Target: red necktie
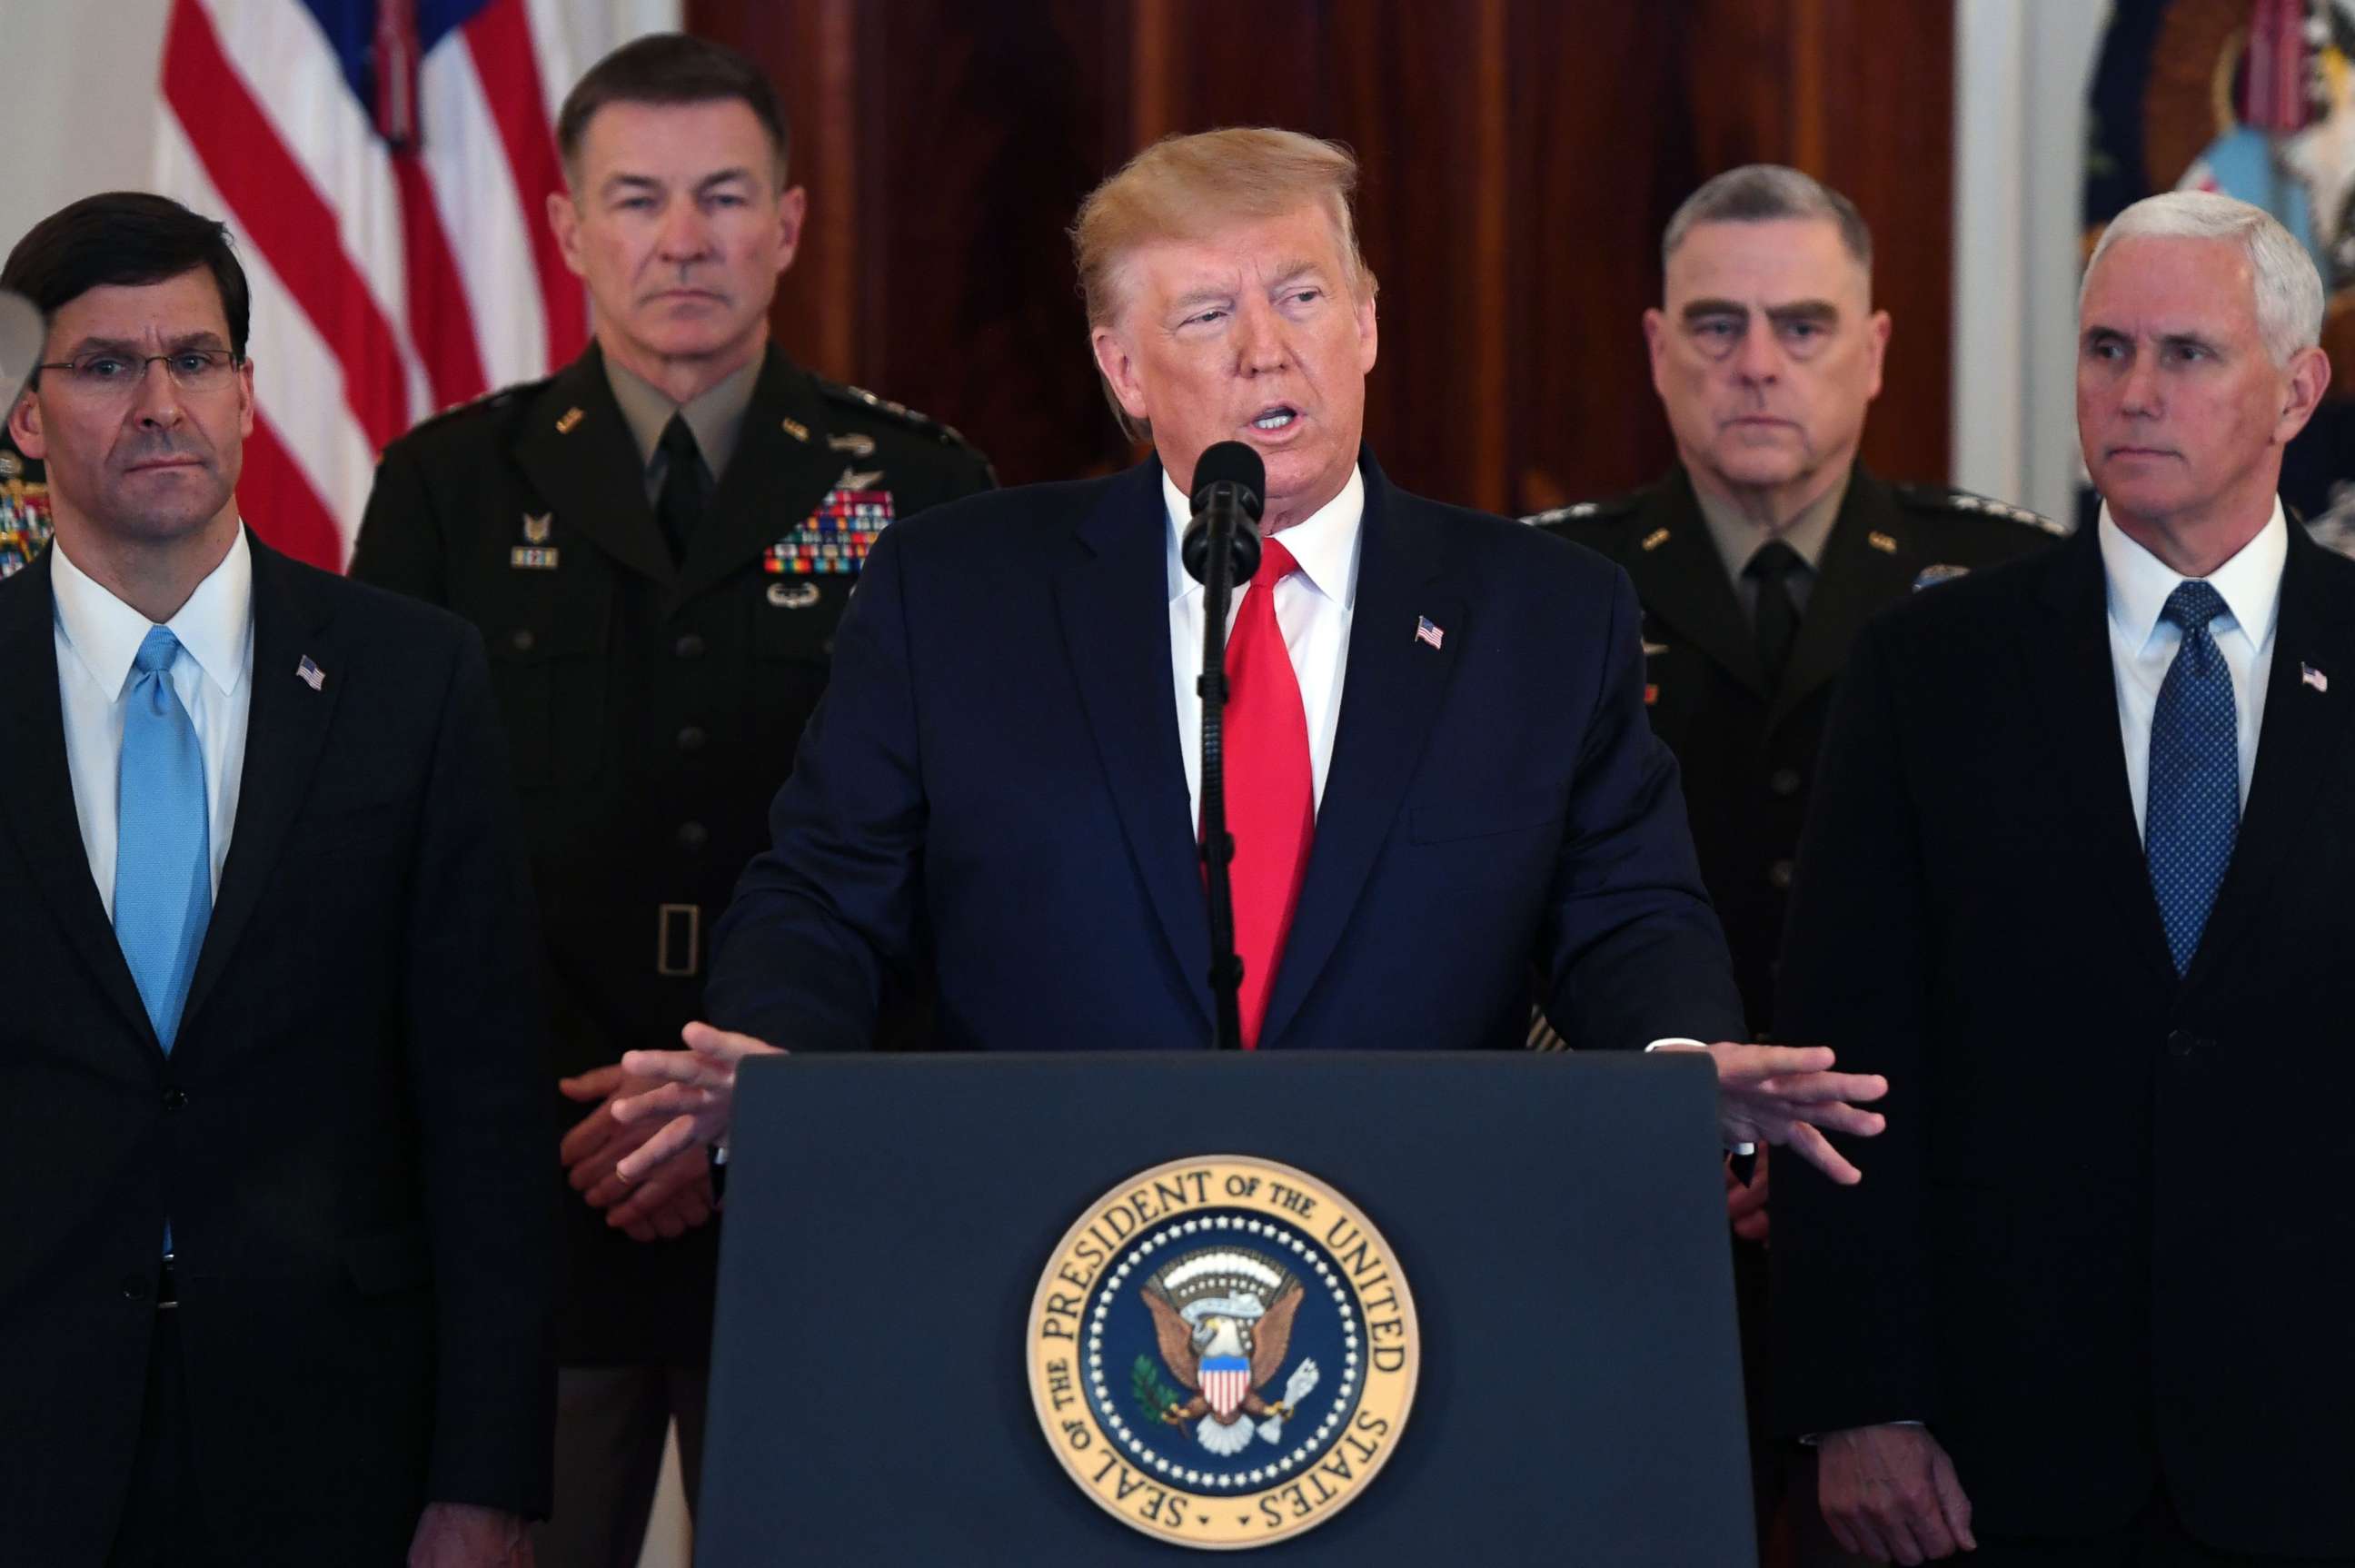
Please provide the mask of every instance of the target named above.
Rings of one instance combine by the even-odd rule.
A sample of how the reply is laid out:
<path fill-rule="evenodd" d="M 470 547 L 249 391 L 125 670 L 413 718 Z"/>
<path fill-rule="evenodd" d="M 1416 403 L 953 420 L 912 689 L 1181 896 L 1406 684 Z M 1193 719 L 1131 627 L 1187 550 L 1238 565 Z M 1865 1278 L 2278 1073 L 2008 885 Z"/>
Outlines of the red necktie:
<path fill-rule="evenodd" d="M 1315 793 L 1305 711 L 1297 678 L 1273 610 L 1276 583 L 1298 568 L 1286 547 L 1270 538 L 1226 645 L 1226 669 L 1231 687 L 1223 730 L 1228 820 L 1237 848 L 1231 871 L 1236 950 L 1243 963 L 1240 1006 L 1242 1045 L 1255 1048 L 1303 880 L 1315 827 Z"/>

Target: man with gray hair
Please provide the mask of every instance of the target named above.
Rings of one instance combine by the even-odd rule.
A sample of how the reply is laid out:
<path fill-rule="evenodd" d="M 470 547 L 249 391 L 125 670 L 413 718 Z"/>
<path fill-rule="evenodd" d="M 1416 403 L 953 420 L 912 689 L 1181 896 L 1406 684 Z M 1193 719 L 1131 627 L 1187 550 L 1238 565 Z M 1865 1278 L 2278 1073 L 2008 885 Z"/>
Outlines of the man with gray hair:
<path fill-rule="evenodd" d="M 1786 1169 L 1774 1247 L 1779 1420 L 1821 1447 L 1820 1503 L 1836 1535 L 1854 1551 L 1909 1564 L 1973 1548 L 1982 1564 L 2354 1563 L 2355 1356 L 2344 1331 L 2355 1223 L 2342 1184 L 2355 1063 L 2343 1040 L 2355 999 L 2344 891 L 2355 871 L 2343 805 L 2355 788 L 2355 567 L 2287 527 L 2276 493 L 2284 446 L 2307 421 L 2327 385 L 2320 283 L 2303 249 L 2261 209 L 2211 194 L 2173 193 L 2129 207 L 2096 249 L 2081 293 L 2076 402 L 2083 457 L 2103 502 L 2097 524 L 2063 547 L 1921 598 L 1869 627 L 1849 660 L 1806 834 L 1781 980 L 1778 1029 L 1889 1076 L 1891 1113 L 1870 1183 L 1850 1193 Z"/>
<path fill-rule="evenodd" d="M 1774 969 L 1799 837 L 1833 690 L 1853 639 L 1870 616 L 1915 591 L 2050 543 L 2049 525 L 2027 512 L 1937 485 L 1891 485 L 1865 471 L 1857 458 L 1869 405 L 1880 389 L 1891 319 L 1871 304 L 1871 234 L 1851 201 L 1793 168 L 1754 164 L 1718 175 L 1681 204 L 1663 233 L 1663 304 L 1643 316 L 1655 382 L 1675 439 L 1678 460 L 1657 484 L 1614 500 L 1583 503 L 1529 519 L 1612 558 L 1630 574 L 1642 604 L 1647 718 L 1679 762 L 1705 883 L 1725 926 L 1750 1027 L 1764 1032 L 1773 1019 Z M 1753 1424 L 1753 1466 L 1762 1541 L 1770 1535 L 1789 1456 L 1765 1436 L 1765 1172 L 1730 1181 Z"/>
<path fill-rule="evenodd" d="M 1937 485 L 1891 485 L 1864 471 L 1857 460 L 1870 403 L 1880 394 L 1891 318 L 1871 304 L 1871 235 L 1850 200 L 1794 168 L 1753 164 L 1716 176 L 1680 205 L 1663 233 L 1663 303 L 1642 317 L 1654 380 L 1675 440 L 1678 461 L 1657 483 L 1614 499 L 1580 503 L 1528 519 L 1610 557 L 1631 574 L 1644 609 L 1647 710 L 1654 731 L 1679 758 L 1705 879 L 1725 925 L 1751 1025 L 1764 1030 L 1773 1018 L 1774 968 L 1801 822 L 1832 690 L 1852 638 L 1873 613 L 1919 589 L 2048 543 L 2054 528 L 2029 512 Z"/>

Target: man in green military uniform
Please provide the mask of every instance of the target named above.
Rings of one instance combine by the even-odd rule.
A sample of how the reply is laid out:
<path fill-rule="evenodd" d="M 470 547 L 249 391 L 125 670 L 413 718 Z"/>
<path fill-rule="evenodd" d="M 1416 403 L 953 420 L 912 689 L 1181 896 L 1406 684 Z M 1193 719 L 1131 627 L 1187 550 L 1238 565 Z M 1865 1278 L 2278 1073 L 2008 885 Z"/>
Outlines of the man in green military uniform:
<path fill-rule="evenodd" d="M 555 1514 L 538 1543 L 542 1567 L 636 1563 L 668 1420 L 677 1416 L 691 1497 L 700 1455 L 704 1367 L 645 1365 L 646 1346 L 708 1342 L 717 1240 L 707 1163 L 627 1189 L 612 1167 L 653 1129 L 615 1125 L 609 1104 L 634 1089 L 617 1065 L 625 1049 L 670 1044 L 698 1012 L 709 933 L 744 864 L 765 842 L 765 808 L 826 681 L 834 630 L 870 541 L 895 518 L 993 485 L 987 463 L 945 426 L 798 368 L 768 341 L 767 311 L 799 237 L 805 194 L 786 185 L 787 131 L 773 87 L 741 57 L 705 41 L 668 34 L 629 44 L 595 66 L 566 99 L 557 128 L 570 189 L 550 199 L 550 221 L 595 305 L 595 344 L 550 380 L 504 391 L 423 424 L 384 453 L 352 572 L 466 613 L 485 635 L 533 851 L 561 1084 L 577 1122 L 564 1140 L 570 1254 L 559 1325 L 560 1378 Z"/>
<path fill-rule="evenodd" d="M 1647 704 L 1655 731 L 1678 756 L 1703 876 L 1725 927 L 1753 1037 L 1770 1038 L 1776 958 L 1809 786 L 1835 684 L 1858 631 L 1879 611 L 1913 592 L 2044 545 L 2060 529 L 2030 512 L 1945 487 L 1888 484 L 1857 461 L 1869 403 L 1879 394 L 1891 318 L 1871 306 L 1870 230 L 1849 199 L 1788 167 L 1749 165 L 1712 178 L 1680 206 L 1663 234 L 1664 303 L 1643 318 L 1655 380 L 1677 445 L 1678 462 L 1657 485 L 1614 500 L 1577 504 L 1528 520 L 1614 559 L 1630 573 L 1643 607 Z M 1729 1194 L 1736 1228 L 1763 1535 L 1783 1488 L 1780 1460 L 1754 1419 L 1764 1404 L 1757 1343 L 1764 1318 L 1764 1167 Z"/>

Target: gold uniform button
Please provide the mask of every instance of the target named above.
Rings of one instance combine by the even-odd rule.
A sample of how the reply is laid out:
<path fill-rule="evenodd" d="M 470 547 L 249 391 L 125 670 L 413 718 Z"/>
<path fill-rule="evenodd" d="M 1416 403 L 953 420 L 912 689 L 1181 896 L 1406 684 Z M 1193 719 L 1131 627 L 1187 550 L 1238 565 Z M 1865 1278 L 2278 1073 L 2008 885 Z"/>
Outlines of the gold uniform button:
<path fill-rule="evenodd" d="M 678 826 L 676 836 L 677 844 L 683 850 L 691 851 L 699 850 L 708 841 L 708 830 L 698 822 L 688 822 Z"/>
<path fill-rule="evenodd" d="M 528 652 L 534 647 L 536 639 L 533 633 L 527 627 L 515 630 L 511 636 L 511 645 L 517 652 Z"/>
<path fill-rule="evenodd" d="M 1776 860 L 1768 869 L 1767 879 L 1771 886 L 1778 891 L 1787 891 L 1792 884 L 1794 873 L 1794 864 L 1789 859 Z"/>
<path fill-rule="evenodd" d="M 1801 786 L 1802 779 L 1797 770 L 1786 767 L 1774 771 L 1769 778 L 1768 786 L 1772 794 L 1778 797 L 1788 798 L 1796 795 Z"/>
<path fill-rule="evenodd" d="M 677 745 L 680 752 L 689 753 L 699 752 L 706 745 L 707 732 L 699 727 L 690 725 L 681 729 L 677 737 Z"/>

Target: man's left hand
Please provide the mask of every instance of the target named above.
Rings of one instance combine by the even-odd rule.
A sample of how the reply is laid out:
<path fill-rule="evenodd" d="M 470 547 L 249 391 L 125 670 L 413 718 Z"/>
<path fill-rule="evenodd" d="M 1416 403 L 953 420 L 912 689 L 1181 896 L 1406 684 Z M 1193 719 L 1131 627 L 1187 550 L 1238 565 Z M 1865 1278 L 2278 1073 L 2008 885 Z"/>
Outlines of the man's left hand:
<path fill-rule="evenodd" d="M 671 1240 L 709 1221 L 718 1206 L 710 1176 L 711 1168 L 709 1147 L 697 1146 L 657 1167 L 644 1181 L 633 1187 L 615 1173 L 605 1186 L 588 1194 L 591 1203 L 613 1205 L 607 1215 L 607 1225 L 628 1232 L 636 1240 L 648 1240 L 646 1233 Z"/>
<path fill-rule="evenodd" d="M 1785 1145 L 1842 1185 L 1854 1185 L 1863 1174 L 1828 1142 L 1822 1128 L 1865 1137 L 1879 1135 L 1886 1118 L 1849 1102 L 1871 1102 L 1886 1095 L 1887 1081 L 1877 1074 L 1834 1073 L 1835 1054 L 1830 1049 L 1718 1042 L 1707 1048 L 1716 1063 L 1719 1077 L 1721 1128 L 1728 1144 Z"/>
<path fill-rule="evenodd" d="M 534 1559 L 527 1526 L 519 1515 L 476 1505 L 436 1502 L 424 1508 L 407 1557 L 408 1568 L 533 1568 Z"/>
<path fill-rule="evenodd" d="M 1768 1195 L 1768 1150 L 1763 1147 L 1757 1149 L 1750 1181 L 1745 1185 L 1735 1173 L 1729 1159 L 1726 1171 L 1727 1209 L 1732 1232 L 1738 1240 L 1764 1244 L 1769 1236 Z"/>

